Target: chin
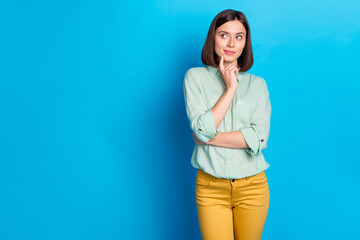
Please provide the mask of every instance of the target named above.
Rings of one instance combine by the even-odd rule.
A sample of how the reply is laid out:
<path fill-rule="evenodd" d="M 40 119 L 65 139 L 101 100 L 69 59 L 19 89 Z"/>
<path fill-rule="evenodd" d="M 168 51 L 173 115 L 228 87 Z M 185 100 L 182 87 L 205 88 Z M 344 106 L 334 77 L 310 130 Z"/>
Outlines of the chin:
<path fill-rule="evenodd" d="M 232 62 L 236 60 L 237 58 L 238 57 L 226 56 L 225 56 L 224 60 L 228 62 Z"/>

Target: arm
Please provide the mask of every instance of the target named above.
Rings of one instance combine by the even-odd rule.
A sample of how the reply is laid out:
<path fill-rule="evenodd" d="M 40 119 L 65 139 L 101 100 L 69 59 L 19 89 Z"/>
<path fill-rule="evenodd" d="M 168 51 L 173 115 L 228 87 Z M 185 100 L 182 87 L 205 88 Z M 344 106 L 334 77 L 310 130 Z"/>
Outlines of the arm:
<path fill-rule="evenodd" d="M 230 148 L 249 148 L 241 131 L 234 131 L 232 132 L 220 132 L 216 138 L 213 138 L 209 140 L 206 144 L 208 144 L 221 147 Z"/>
<path fill-rule="evenodd" d="M 225 116 L 235 94 L 238 84 L 237 76 L 239 69 L 231 64 L 224 66 L 224 57 L 222 54 L 219 63 L 219 70 L 227 87 L 226 91 L 223 94 L 212 109 L 207 108 L 204 97 L 202 94 L 200 89 L 192 75 L 190 69 L 186 72 L 184 82 L 184 95 L 187 115 L 190 121 L 190 126 L 196 138 L 205 143 L 211 139 L 217 137 L 219 133 L 217 129 Z"/>
<path fill-rule="evenodd" d="M 259 91 L 259 96 L 256 109 L 253 115 L 250 120 L 250 126 L 240 129 L 249 147 L 245 151 L 252 156 L 256 157 L 260 154 L 263 149 L 266 149 L 270 131 L 271 104 L 269 96 L 269 92 L 265 80 L 260 78 L 260 82 L 258 87 Z"/>
<path fill-rule="evenodd" d="M 238 81 L 236 77 L 239 69 L 235 69 L 235 67 L 231 64 L 229 64 L 226 68 L 224 65 L 224 57 L 222 54 L 219 63 L 219 69 L 221 73 L 222 78 L 225 83 L 226 87 L 226 89 L 222 96 L 219 99 L 212 109 L 211 109 L 214 117 L 215 123 L 215 127 L 218 128 L 220 124 L 223 120 L 226 114 L 236 92 L 238 85 Z"/>
<path fill-rule="evenodd" d="M 184 90 L 184 96 L 187 115 L 190 122 L 190 127 L 197 139 L 204 143 L 208 142 L 212 138 L 217 137 L 219 132 L 215 126 L 215 122 L 212 110 L 207 107 L 206 103 L 199 87 L 195 79 L 192 74 L 192 70 L 190 68 L 185 74 L 183 86 Z"/>
<path fill-rule="evenodd" d="M 244 148 L 246 152 L 255 157 L 260 154 L 261 150 L 266 149 L 270 131 L 270 126 L 271 106 L 268 89 L 265 81 L 263 79 L 259 88 L 259 97 L 257 106 L 255 111 L 250 121 L 250 126 L 240 129 L 240 131 L 226 132 L 220 132 L 217 138 L 212 139 L 206 143 L 217 146 L 231 148 Z"/>
<path fill-rule="evenodd" d="M 213 107 L 212 110 L 211 108 L 214 117 L 215 123 L 215 127 L 218 128 L 220 124 L 223 120 L 226 114 L 231 103 L 236 92 L 236 88 L 227 88 L 226 90 Z"/>
<path fill-rule="evenodd" d="M 219 99 L 212 109 L 208 109 L 204 100 L 204 98 L 198 85 L 190 70 L 188 70 L 185 75 L 184 82 L 184 94 L 186 109 L 187 114 L 190 121 L 190 126 L 195 136 L 199 140 L 203 143 L 207 143 L 209 140 L 217 137 L 219 133 L 217 129 L 225 116 L 236 92 L 237 87 L 229 87 L 223 94 Z"/>

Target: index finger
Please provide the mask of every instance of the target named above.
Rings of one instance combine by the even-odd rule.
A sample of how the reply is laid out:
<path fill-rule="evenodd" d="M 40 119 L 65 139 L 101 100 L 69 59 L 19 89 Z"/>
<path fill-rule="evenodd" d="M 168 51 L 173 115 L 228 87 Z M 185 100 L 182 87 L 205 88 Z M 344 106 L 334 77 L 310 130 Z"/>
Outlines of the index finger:
<path fill-rule="evenodd" d="M 223 55 L 221 55 L 219 63 L 219 68 L 222 72 L 224 68 L 223 61 Z"/>

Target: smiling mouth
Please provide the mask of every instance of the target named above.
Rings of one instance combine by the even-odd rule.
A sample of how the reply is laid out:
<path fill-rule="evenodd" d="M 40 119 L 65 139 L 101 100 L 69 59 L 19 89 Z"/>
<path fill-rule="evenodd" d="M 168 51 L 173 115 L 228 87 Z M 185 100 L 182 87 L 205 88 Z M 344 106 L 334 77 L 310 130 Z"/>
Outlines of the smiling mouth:
<path fill-rule="evenodd" d="M 225 53 L 229 55 L 232 55 L 236 52 L 232 51 L 224 50 Z"/>

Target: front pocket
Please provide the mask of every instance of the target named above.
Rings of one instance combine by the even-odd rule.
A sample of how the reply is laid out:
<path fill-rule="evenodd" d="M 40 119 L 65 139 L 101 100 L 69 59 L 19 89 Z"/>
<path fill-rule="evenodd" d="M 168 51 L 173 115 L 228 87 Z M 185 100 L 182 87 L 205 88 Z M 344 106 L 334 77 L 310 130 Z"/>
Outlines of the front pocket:
<path fill-rule="evenodd" d="M 263 171 L 255 175 L 248 177 L 248 180 L 253 184 L 260 184 L 265 183 L 267 182 L 267 178 L 265 172 L 266 171 Z"/>
<path fill-rule="evenodd" d="M 208 183 L 209 185 L 211 179 L 210 179 L 202 174 L 201 175 L 200 170 L 198 170 L 196 178 L 196 184 L 199 185 L 208 186 Z"/>

